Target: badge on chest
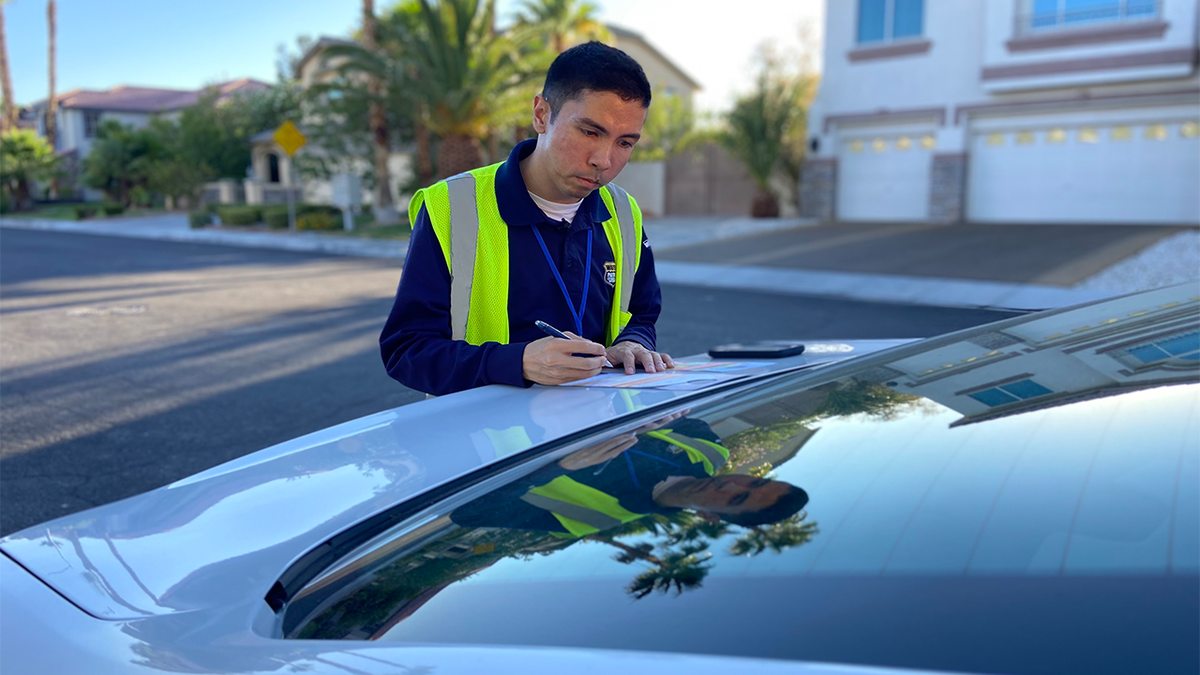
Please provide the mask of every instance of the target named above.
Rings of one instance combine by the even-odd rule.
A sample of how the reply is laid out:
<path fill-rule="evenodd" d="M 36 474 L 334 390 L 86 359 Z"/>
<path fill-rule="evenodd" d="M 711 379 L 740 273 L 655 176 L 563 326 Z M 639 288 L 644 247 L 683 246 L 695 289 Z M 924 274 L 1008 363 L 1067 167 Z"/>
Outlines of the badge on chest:
<path fill-rule="evenodd" d="M 616 262 L 605 262 L 605 282 L 611 287 L 615 287 L 616 279 Z"/>

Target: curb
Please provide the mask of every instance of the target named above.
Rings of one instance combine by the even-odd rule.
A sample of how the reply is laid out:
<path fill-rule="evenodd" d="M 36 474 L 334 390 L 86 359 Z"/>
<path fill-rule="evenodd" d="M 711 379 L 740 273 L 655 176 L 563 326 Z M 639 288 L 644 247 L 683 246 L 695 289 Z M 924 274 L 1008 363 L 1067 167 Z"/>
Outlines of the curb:
<path fill-rule="evenodd" d="M 1001 309 L 1025 311 L 1062 307 L 1120 295 L 1115 291 L 1083 290 L 1026 284 L 878 274 L 859 274 L 673 261 L 657 261 L 656 270 L 660 283 L 862 301 L 980 309 Z M 144 239 L 159 240 L 402 260 L 407 252 L 407 241 L 346 239 L 311 233 L 277 234 L 189 229 L 147 218 L 142 222 L 105 223 L 101 221 L 78 222 L 41 219 L 0 220 L 1 228 L 65 232 Z M 703 239 L 689 235 L 661 238 L 655 247 L 660 250 L 809 225 L 801 221 L 753 224 L 744 223 L 745 219 L 729 219 Z"/>

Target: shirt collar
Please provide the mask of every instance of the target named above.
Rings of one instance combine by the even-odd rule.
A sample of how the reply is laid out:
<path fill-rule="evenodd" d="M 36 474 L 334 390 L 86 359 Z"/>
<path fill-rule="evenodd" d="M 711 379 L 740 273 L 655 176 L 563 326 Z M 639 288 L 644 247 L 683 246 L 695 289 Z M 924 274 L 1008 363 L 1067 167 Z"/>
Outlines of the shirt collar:
<path fill-rule="evenodd" d="M 520 161 L 531 154 L 536 146 L 537 138 L 518 143 L 512 150 L 506 161 L 498 168 L 495 178 L 495 189 L 500 216 L 508 226 L 528 226 L 548 222 L 547 217 L 530 197 L 519 167 Z M 594 190 L 584 198 L 576 217 L 576 223 L 580 215 L 590 215 L 592 223 L 603 223 L 611 217 L 598 190 Z"/>

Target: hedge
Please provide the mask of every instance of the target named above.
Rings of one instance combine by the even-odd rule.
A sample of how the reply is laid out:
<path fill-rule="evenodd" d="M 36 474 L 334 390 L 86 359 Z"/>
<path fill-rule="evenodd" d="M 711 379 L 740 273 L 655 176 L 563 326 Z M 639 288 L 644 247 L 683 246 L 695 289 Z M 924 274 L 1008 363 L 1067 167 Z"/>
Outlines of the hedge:
<path fill-rule="evenodd" d="M 74 207 L 75 217 L 81 220 L 93 216 L 97 211 L 97 207 L 93 205 L 78 205 Z"/>
<path fill-rule="evenodd" d="M 228 225 L 250 225 L 258 223 L 262 218 L 261 208 L 256 206 L 222 206 L 217 208 L 217 212 L 223 224 Z"/>
<path fill-rule="evenodd" d="M 107 215 L 116 215 L 120 214 L 125 210 L 125 206 L 122 204 L 114 202 L 103 202 L 98 209 L 102 210 Z"/>
<path fill-rule="evenodd" d="M 288 210 L 286 206 L 270 206 L 262 208 L 262 219 L 265 224 L 272 228 L 287 228 L 289 223 L 288 220 Z"/>
<path fill-rule="evenodd" d="M 194 229 L 202 228 L 210 225 L 212 221 L 210 212 L 206 210 L 200 211 L 193 211 L 188 214 L 189 226 Z"/>
<path fill-rule="evenodd" d="M 314 210 L 297 216 L 297 229 L 302 230 L 333 230 L 342 228 L 342 220 L 340 214 L 335 215 L 326 210 Z"/>

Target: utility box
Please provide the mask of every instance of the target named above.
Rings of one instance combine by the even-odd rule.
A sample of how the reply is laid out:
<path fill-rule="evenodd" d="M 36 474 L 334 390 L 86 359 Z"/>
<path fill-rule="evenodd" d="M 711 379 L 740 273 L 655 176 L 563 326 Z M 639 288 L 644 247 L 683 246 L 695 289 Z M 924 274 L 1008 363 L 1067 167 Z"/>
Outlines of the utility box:
<path fill-rule="evenodd" d="M 362 204 L 362 181 L 361 176 L 349 173 L 339 173 L 332 176 L 331 180 L 332 194 L 332 205 L 342 209 L 358 209 Z"/>
<path fill-rule="evenodd" d="M 332 204 L 342 210 L 344 230 L 351 231 L 354 227 L 353 213 L 361 207 L 362 199 L 362 181 L 361 176 L 349 173 L 339 173 L 331 176 Z"/>

